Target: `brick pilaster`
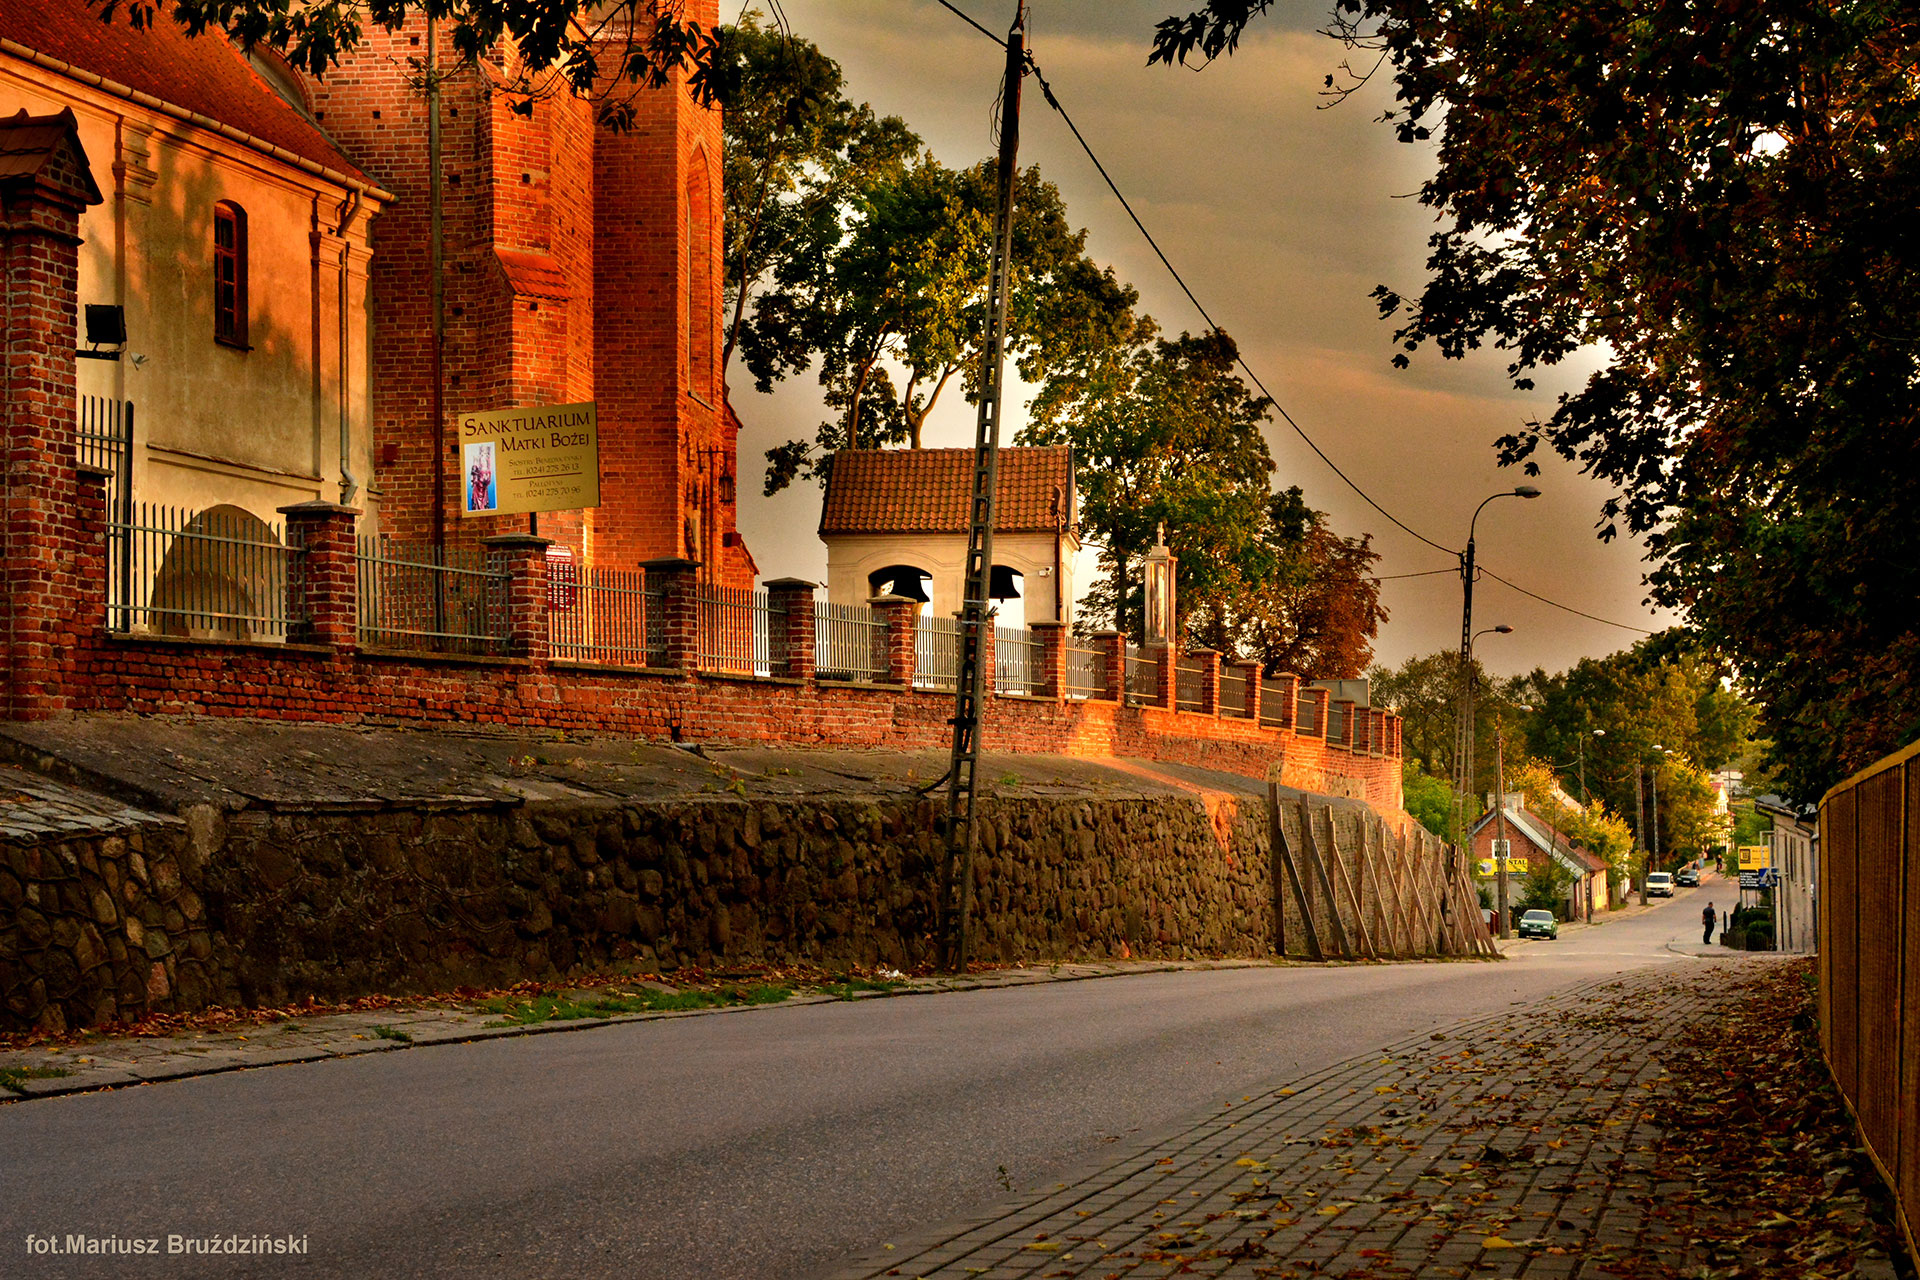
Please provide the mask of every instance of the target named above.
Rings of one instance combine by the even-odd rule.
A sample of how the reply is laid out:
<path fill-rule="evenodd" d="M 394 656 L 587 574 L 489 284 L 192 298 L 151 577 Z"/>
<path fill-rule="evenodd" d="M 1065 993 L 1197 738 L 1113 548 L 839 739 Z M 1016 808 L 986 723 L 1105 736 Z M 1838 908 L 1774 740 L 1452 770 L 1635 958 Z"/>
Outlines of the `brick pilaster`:
<path fill-rule="evenodd" d="M 1156 664 L 1157 692 L 1152 705 L 1171 711 L 1177 707 L 1177 676 L 1176 665 L 1179 654 L 1171 644 L 1154 644 L 1146 647 L 1146 652 Z"/>
<path fill-rule="evenodd" d="M 1221 660 L 1218 652 L 1210 649 L 1200 649 L 1186 656 L 1201 659 L 1201 713 L 1217 717 L 1220 712 L 1220 692 Z"/>
<path fill-rule="evenodd" d="M 525 658 L 536 663 L 545 663 L 550 657 L 550 633 L 547 549 L 552 540 L 525 533 L 511 533 L 482 538 L 491 570 L 508 574 L 507 652 L 511 656 Z"/>
<path fill-rule="evenodd" d="M 980 632 L 979 647 L 979 658 L 982 674 L 982 689 L 984 698 L 991 699 L 997 688 L 997 640 L 995 615 L 989 614 L 983 621 Z"/>
<path fill-rule="evenodd" d="M 0 617 L 4 641 L 0 715 L 25 719 L 54 715 L 72 705 L 65 673 L 79 631 L 98 622 L 81 616 L 91 585 L 80 582 L 80 570 L 91 561 L 80 510 L 75 458 L 78 235 L 80 211 L 100 199 L 71 110 L 44 117 L 19 116 L 0 122 L 0 150 L 8 151 L 10 163 L 0 182 L 0 416 L 0 471 L 6 479 L 0 512 Z"/>
<path fill-rule="evenodd" d="M 1036 637 L 1039 647 L 1039 663 L 1032 695 L 1037 698 L 1059 701 L 1066 697 L 1066 688 L 1068 629 L 1065 623 L 1054 621 L 1029 622 L 1028 628 Z"/>
<path fill-rule="evenodd" d="M 781 578 L 765 582 L 771 613 L 769 628 L 770 661 L 774 676 L 811 683 L 815 673 L 815 583 L 797 578 Z"/>
<path fill-rule="evenodd" d="M 642 562 L 646 575 L 647 605 L 661 608 L 665 643 L 664 668 L 692 673 L 697 667 L 699 656 L 699 614 L 697 573 L 701 562 L 678 558 L 664 558 Z"/>
<path fill-rule="evenodd" d="M 1100 657 L 1101 697 L 1107 701 L 1124 702 L 1126 690 L 1125 653 L 1126 644 L 1124 633 L 1108 630 L 1094 633 L 1091 640 Z"/>
<path fill-rule="evenodd" d="M 1276 719 L 1279 728 L 1297 731 L 1299 723 L 1300 680 L 1298 676 L 1290 674 L 1282 674 L 1273 678 Z"/>
<path fill-rule="evenodd" d="M 289 575 L 290 640 L 330 647 L 350 653 L 358 648 L 356 529 L 357 509 L 325 501 L 308 501 L 277 509 L 286 519 L 287 543 L 296 550 Z"/>
<path fill-rule="evenodd" d="M 1324 688 L 1302 689 L 1296 698 L 1296 708 L 1300 699 L 1304 698 L 1308 702 L 1311 728 L 1306 735 L 1326 738 L 1329 705 L 1331 698 L 1331 691 Z"/>
<path fill-rule="evenodd" d="M 918 602 L 906 597 L 888 594 L 869 598 L 868 605 L 881 619 L 885 627 L 884 651 L 886 660 L 880 675 L 881 682 L 911 687 L 916 669 L 915 629 L 918 613 Z"/>
<path fill-rule="evenodd" d="M 1262 713 L 1261 663 L 1255 661 L 1244 661 L 1232 664 L 1243 678 L 1246 697 L 1244 716 L 1257 726 L 1260 722 Z"/>

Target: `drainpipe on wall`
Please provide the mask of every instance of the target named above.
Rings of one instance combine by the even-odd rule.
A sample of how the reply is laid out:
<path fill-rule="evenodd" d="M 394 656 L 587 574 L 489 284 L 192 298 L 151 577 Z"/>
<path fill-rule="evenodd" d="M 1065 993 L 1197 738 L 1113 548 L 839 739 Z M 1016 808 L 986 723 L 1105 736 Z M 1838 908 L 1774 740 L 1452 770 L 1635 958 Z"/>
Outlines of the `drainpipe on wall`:
<path fill-rule="evenodd" d="M 351 467 L 351 414 L 349 288 L 351 248 L 347 238 L 354 220 L 359 214 L 362 202 L 362 193 L 354 189 L 342 206 L 335 234 L 340 240 L 338 287 L 339 395 L 340 399 L 339 442 L 341 482 L 340 505 L 352 507 L 359 495 L 359 482 Z"/>

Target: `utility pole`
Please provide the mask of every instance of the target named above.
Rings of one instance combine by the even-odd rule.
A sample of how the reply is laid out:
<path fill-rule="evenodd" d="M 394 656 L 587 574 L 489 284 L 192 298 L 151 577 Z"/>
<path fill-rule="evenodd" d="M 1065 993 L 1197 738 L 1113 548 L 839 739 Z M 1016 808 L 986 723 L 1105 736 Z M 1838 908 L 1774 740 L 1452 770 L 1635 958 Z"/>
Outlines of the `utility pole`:
<path fill-rule="evenodd" d="M 1495 726 L 1496 756 L 1496 786 L 1495 803 L 1496 825 L 1495 864 L 1499 937 L 1506 940 L 1509 936 L 1508 879 L 1508 865 L 1510 861 L 1510 842 L 1504 815 L 1505 805 L 1502 725 L 1496 717 Z"/>
<path fill-rule="evenodd" d="M 960 618 L 959 657 L 944 831 L 946 842 L 936 903 L 936 928 L 940 968 L 952 972 L 962 971 L 967 963 L 972 886 L 980 710 L 986 689 L 981 660 L 983 628 L 992 624 L 989 611 L 1001 404 L 1022 80 L 1026 70 L 1024 43 L 1026 0 L 1019 0 L 1006 43 L 1006 69 L 1001 101 L 996 224 L 987 303 L 988 337 L 982 357 L 968 548 Z"/>

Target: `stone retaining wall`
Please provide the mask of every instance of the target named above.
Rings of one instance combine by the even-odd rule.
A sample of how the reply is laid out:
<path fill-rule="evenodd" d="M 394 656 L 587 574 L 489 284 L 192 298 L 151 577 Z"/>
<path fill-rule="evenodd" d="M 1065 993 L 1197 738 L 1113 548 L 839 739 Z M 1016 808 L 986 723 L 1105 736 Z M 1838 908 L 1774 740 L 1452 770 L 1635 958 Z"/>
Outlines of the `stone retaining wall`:
<path fill-rule="evenodd" d="M 636 962 L 646 968 L 712 967 L 756 961 L 912 965 L 928 958 L 931 892 L 939 850 L 931 801 L 887 799 L 764 800 L 704 797 L 655 803 L 573 801 L 451 809 L 220 812 L 209 806 L 110 835 L 0 846 L 0 1025 L 57 1027 L 132 1020 L 152 1011 L 501 985 Z M 1101 957 L 1266 956 L 1274 942 L 1265 806 L 1245 797 L 983 800 L 975 872 L 975 956 L 993 962 Z"/>

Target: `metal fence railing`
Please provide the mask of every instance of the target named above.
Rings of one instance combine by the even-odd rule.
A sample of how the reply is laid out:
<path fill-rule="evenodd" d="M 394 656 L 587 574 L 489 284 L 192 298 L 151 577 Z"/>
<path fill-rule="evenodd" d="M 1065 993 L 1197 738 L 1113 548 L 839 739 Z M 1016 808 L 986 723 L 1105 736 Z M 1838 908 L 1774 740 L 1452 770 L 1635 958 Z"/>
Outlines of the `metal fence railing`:
<path fill-rule="evenodd" d="M 1136 646 L 1128 644 L 1125 651 L 1125 690 L 1130 699 L 1151 701 L 1158 698 L 1158 662 Z"/>
<path fill-rule="evenodd" d="M 1065 653 L 1064 695 L 1071 699 L 1096 699 L 1105 697 L 1105 658 L 1100 651 L 1068 646 Z"/>
<path fill-rule="evenodd" d="M 279 529 L 242 510 L 229 507 L 198 511 L 136 502 L 127 520 L 109 520 L 109 543 L 119 543 L 123 562 L 109 569 L 106 625 L 113 631 L 217 639 L 285 641 L 294 618 L 289 603 L 290 572 L 295 550 L 287 546 Z"/>
<path fill-rule="evenodd" d="M 1282 683 L 1269 680 L 1262 677 L 1260 687 L 1260 722 L 1263 727 L 1283 727 L 1286 723 L 1287 697 L 1286 686 Z"/>
<path fill-rule="evenodd" d="M 766 591 L 706 585 L 699 590 L 699 668 L 704 671 L 736 673 L 765 677 L 771 674 L 772 607 Z"/>
<path fill-rule="evenodd" d="M 960 626 L 957 618 L 924 614 L 917 618 L 915 632 L 915 662 L 914 687 L 919 688 L 952 691 L 957 685 L 960 644 Z"/>
<path fill-rule="evenodd" d="M 880 615 L 865 605 L 839 605 L 824 601 L 815 601 L 816 674 L 820 679 L 866 682 L 876 682 L 886 674 L 886 625 Z"/>
<path fill-rule="evenodd" d="M 1204 672 L 1202 666 L 1196 662 L 1175 661 L 1175 696 L 1177 709 L 1197 712 L 1204 709 L 1203 688 Z"/>
<path fill-rule="evenodd" d="M 1219 714 L 1230 717 L 1246 718 L 1247 710 L 1248 678 L 1236 669 L 1223 669 L 1220 679 Z"/>
<path fill-rule="evenodd" d="M 1920 1212 L 1920 1109 L 1911 1105 L 1920 1081 L 1920 1001 L 1912 995 L 1919 979 L 1914 931 L 1920 918 L 1920 823 L 1911 811 L 1920 792 L 1920 743 L 1913 743 L 1830 790 L 1820 803 L 1816 931 L 1818 952 L 1820 1041 L 1835 1081 L 1850 1104 L 1869 1152 L 1894 1190 L 1899 1222 L 1912 1248 L 1916 1212 Z M 1750 946 L 1761 915 L 1755 910 L 1745 926 Z M 1777 928 L 1776 912 L 1769 911 L 1764 920 L 1769 935 Z"/>
<path fill-rule="evenodd" d="M 1041 672 L 1042 646 L 1029 629 L 996 626 L 994 630 L 995 660 L 994 692 L 1004 694 L 1029 695 L 1035 691 Z"/>
<path fill-rule="evenodd" d="M 480 655 L 503 654 L 507 638 L 509 574 L 489 566 L 480 550 L 460 547 L 400 546 L 373 535 L 359 537 L 356 559 L 360 642 L 367 647 Z"/>
<path fill-rule="evenodd" d="M 653 666 L 664 662 L 663 643 L 658 648 L 649 645 L 649 622 L 657 623 L 658 610 L 649 600 L 642 571 L 568 566 L 558 575 L 549 578 L 549 651 L 555 659 L 618 666 Z"/>
<path fill-rule="evenodd" d="M 106 497 L 109 532 L 107 551 L 109 594 L 127 602 L 133 599 L 132 564 L 127 532 L 134 522 L 132 475 L 135 409 L 132 402 L 90 395 L 78 399 L 75 436 L 76 462 L 107 471 Z"/>

